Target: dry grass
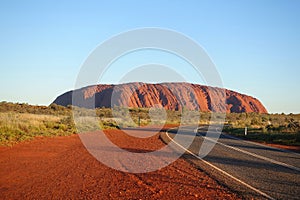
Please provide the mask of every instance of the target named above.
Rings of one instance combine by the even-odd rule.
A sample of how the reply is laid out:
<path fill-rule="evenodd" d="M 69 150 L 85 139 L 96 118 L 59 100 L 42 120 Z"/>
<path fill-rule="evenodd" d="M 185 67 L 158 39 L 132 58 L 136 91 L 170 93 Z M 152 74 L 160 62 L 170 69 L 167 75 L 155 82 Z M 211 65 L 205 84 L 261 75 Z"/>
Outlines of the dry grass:
<path fill-rule="evenodd" d="M 10 144 L 25 140 L 30 139 L 36 136 L 52 136 L 65 135 L 69 135 L 75 132 L 75 130 L 71 120 L 69 116 L 60 116 L 37 114 L 22 113 L 8 112 L 0 113 L 0 144 Z"/>
<path fill-rule="evenodd" d="M 211 119 L 211 113 L 183 110 L 185 111 L 172 111 L 161 109 L 113 107 L 115 108 L 99 108 L 93 110 L 68 106 L 64 107 L 53 104 L 49 106 L 34 106 L 26 104 L 18 104 L 4 102 L 0 102 L 0 144 L 11 144 L 38 136 L 50 136 L 69 135 L 78 132 L 82 132 L 103 129 L 116 129 L 124 127 L 133 127 L 150 125 L 195 124 L 204 124 L 217 123 Z M 249 132 L 248 137 L 256 137 L 258 133 L 260 138 L 270 138 L 270 135 L 280 141 L 287 138 L 295 143 L 300 144 L 300 114 L 296 115 L 292 114 L 287 115 L 283 114 L 268 114 L 246 113 L 232 113 L 226 115 L 226 131 L 236 135 L 242 135 L 244 127 L 248 127 Z M 76 126 L 74 125 L 73 114 L 76 114 Z M 216 114 L 215 119 L 222 117 Z M 186 114 L 188 116 L 183 119 Z"/>

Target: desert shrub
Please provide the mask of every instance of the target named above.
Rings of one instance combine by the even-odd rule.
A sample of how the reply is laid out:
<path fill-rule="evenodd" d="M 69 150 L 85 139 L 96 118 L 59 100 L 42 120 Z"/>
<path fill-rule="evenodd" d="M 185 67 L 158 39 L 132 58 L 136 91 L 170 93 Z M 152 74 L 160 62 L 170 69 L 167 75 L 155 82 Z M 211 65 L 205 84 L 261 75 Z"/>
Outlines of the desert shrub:
<path fill-rule="evenodd" d="M 119 129 L 119 125 L 114 121 L 105 121 L 101 123 L 100 124 L 100 128 L 105 130 L 106 129 Z"/>
<path fill-rule="evenodd" d="M 295 141 L 298 143 L 300 143 L 300 132 L 298 132 L 297 134 L 296 132 Z"/>
<path fill-rule="evenodd" d="M 49 106 L 35 106 L 24 103 L 16 103 L 4 102 L 0 102 L 0 112 L 7 112 L 26 113 L 35 114 L 54 115 L 66 115 L 70 114 L 70 108 L 65 107 L 54 104 L 52 104 Z"/>
<path fill-rule="evenodd" d="M 47 106 L 36 106 L 20 103 L 0 102 L 0 143 L 11 141 L 20 141 L 40 135 L 48 136 L 57 135 L 65 135 L 74 133 L 81 130 L 90 130 L 107 129 L 123 127 L 137 127 L 140 120 L 141 127 L 150 124 L 156 125 L 167 124 L 178 124 L 182 123 L 187 124 L 208 124 L 211 119 L 211 112 L 200 112 L 200 118 L 198 117 L 199 111 L 189 111 L 190 117 L 183 122 L 182 115 L 188 111 L 186 108 L 180 111 L 165 110 L 166 116 L 166 120 L 155 116 L 151 121 L 149 113 L 150 108 L 135 108 L 113 107 L 117 111 L 112 113 L 112 109 L 108 108 L 85 109 L 72 106 L 65 107 L 54 104 Z M 244 128 L 248 127 L 249 138 L 257 134 L 262 134 L 261 138 L 271 140 L 273 136 L 269 135 L 276 134 L 274 138 L 279 141 L 279 137 L 283 137 L 287 134 L 295 135 L 293 141 L 299 141 L 300 123 L 300 114 L 268 114 L 246 113 L 228 113 L 226 117 L 227 131 L 242 135 L 244 134 Z M 72 116 L 73 113 L 79 116 L 79 123 L 75 126 Z M 128 111 L 130 120 L 123 119 Z M 95 120 L 96 115 L 98 118 Z"/>
<path fill-rule="evenodd" d="M 7 112 L 1 113 L 0 111 L 0 144 L 5 144 L 18 142 L 23 140 L 30 139 L 36 136 L 46 136 L 63 135 L 67 135 L 75 133 L 75 129 L 68 116 L 45 115 L 37 114 L 19 113 L 11 112 Z"/>

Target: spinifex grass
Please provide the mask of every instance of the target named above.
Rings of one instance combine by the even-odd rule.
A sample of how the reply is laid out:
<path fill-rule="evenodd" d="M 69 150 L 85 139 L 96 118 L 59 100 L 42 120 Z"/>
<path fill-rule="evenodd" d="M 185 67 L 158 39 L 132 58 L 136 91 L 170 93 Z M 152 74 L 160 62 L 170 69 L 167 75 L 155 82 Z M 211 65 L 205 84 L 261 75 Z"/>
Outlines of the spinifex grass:
<path fill-rule="evenodd" d="M 74 126 L 70 117 L 71 116 L 63 116 L 47 115 L 37 114 L 21 113 L 9 112 L 0 113 L 0 143 L 5 144 L 13 143 L 21 141 L 32 138 L 36 136 L 54 136 L 69 135 L 75 132 Z"/>
<path fill-rule="evenodd" d="M 174 111 L 161 109 L 143 108 L 126 108 L 122 107 L 106 108 L 98 108 L 94 110 L 69 106 L 65 107 L 54 104 L 47 106 L 34 106 L 26 104 L 0 102 L 0 144 L 10 144 L 32 138 L 36 136 L 59 136 L 72 134 L 78 131 L 88 131 L 102 129 L 116 129 L 124 127 L 134 127 L 152 125 L 170 125 L 207 124 L 211 123 L 211 113 L 207 112 L 192 111 L 185 109 L 182 111 Z M 252 140 L 293 145 L 300 145 L 300 115 L 290 114 L 269 114 L 247 113 L 228 113 L 226 117 L 224 130 L 230 134 Z M 76 117 L 77 126 L 75 128 L 73 117 L 74 112 Z M 245 126 L 248 130 L 247 136 L 243 135 Z M 182 118 L 188 113 L 188 117 Z"/>

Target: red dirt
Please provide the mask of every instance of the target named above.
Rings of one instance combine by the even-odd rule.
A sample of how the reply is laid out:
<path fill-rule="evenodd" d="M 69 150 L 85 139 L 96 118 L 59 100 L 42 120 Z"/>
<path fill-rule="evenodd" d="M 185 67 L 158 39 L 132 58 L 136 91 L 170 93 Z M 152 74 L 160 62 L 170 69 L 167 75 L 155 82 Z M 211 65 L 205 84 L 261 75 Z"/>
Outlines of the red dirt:
<path fill-rule="evenodd" d="M 300 153 L 300 146 L 299 146 L 283 145 L 279 144 L 263 143 L 261 144 L 267 145 L 269 146 L 278 148 L 287 150 L 292 151 L 299 153 Z"/>
<path fill-rule="evenodd" d="M 215 181 L 204 173 L 196 169 L 190 164 L 183 159 L 179 159 L 170 165 L 157 171 L 143 174 L 135 174 L 122 172 L 109 168 L 92 157 L 83 146 L 77 134 L 72 136 L 48 138 L 37 138 L 31 141 L 24 142 L 11 147 L 0 147 L 0 193 L 1 199 L 237 199 L 238 197 L 227 189 L 220 185 Z M 157 133 L 155 136 L 145 139 L 137 139 L 127 135 L 117 130 L 113 130 L 106 133 L 113 142 L 124 148 L 133 147 L 141 151 L 154 150 L 160 148 L 165 145 L 159 140 Z"/>

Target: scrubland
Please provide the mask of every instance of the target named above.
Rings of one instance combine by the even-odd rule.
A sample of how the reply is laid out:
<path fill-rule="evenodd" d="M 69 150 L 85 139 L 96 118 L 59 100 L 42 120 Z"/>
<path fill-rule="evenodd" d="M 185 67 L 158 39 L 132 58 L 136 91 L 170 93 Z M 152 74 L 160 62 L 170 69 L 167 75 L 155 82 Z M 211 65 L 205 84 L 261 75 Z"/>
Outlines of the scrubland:
<path fill-rule="evenodd" d="M 206 113 L 195 111 L 181 110 L 183 111 L 172 111 L 159 108 L 125 108 L 121 107 L 105 108 L 98 108 L 94 110 L 74 107 L 69 106 L 65 107 L 54 104 L 47 106 L 35 106 L 27 104 L 0 102 L 0 145 L 10 145 L 25 140 L 31 139 L 38 136 L 62 136 L 76 134 L 77 132 L 90 131 L 102 129 L 117 129 L 131 127 L 158 125 L 173 125 L 204 124 L 215 123 L 211 120 L 211 113 Z M 294 145 L 300 145 L 300 114 L 268 114 L 246 113 L 231 113 L 226 114 L 224 131 L 230 134 L 250 140 L 281 144 Z M 247 135 L 245 135 L 245 127 L 247 127 Z M 76 123 L 75 127 L 74 118 Z"/>

